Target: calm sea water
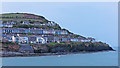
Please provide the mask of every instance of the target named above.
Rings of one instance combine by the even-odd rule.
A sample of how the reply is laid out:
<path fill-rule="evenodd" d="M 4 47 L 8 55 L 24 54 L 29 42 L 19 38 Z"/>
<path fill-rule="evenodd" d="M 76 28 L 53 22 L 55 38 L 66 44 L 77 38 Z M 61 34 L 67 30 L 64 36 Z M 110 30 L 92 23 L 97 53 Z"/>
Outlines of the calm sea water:
<path fill-rule="evenodd" d="M 3 58 L 2 61 L 2 65 L 5 66 L 117 66 L 118 64 L 118 51 L 110 51 L 108 52 L 99 52 L 95 53 L 83 54 L 71 54 L 67 55 L 55 56 L 45 56 L 29 57 L 15 57 Z"/>

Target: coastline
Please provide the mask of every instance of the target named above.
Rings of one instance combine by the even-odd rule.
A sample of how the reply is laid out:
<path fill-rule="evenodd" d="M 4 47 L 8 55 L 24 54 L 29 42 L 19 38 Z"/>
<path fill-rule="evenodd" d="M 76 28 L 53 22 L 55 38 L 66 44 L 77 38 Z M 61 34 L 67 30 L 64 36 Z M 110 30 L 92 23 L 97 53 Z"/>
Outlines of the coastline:
<path fill-rule="evenodd" d="M 65 52 L 51 53 L 27 53 L 13 52 L 0 52 L 1 57 L 5 58 L 10 57 L 30 57 L 43 56 L 50 56 L 59 55 L 57 56 L 62 55 L 76 54 L 88 54 L 92 53 L 103 52 L 115 51 L 117 50 L 104 50 L 102 51 L 88 51 L 74 52 Z"/>

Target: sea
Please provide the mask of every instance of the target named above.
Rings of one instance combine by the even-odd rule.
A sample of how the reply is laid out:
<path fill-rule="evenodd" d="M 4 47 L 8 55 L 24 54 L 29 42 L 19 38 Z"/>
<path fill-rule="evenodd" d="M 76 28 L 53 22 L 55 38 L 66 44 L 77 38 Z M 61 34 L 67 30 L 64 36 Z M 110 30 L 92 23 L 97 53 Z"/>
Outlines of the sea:
<path fill-rule="evenodd" d="M 27 57 L 10 57 L 2 58 L 2 66 L 118 66 L 118 49 L 117 47 L 113 48 L 117 51 L 111 51 L 97 52 L 93 53 L 79 54 L 73 54 L 61 55 L 47 56 L 43 56 Z"/>

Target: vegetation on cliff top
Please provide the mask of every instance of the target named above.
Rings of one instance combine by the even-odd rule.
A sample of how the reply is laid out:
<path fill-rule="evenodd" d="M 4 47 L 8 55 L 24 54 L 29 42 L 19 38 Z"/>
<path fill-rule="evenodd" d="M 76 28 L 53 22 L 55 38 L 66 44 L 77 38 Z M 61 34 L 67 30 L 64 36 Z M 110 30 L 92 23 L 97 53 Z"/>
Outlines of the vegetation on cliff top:
<path fill-rule="evenodd" d="M 38 22 L 47 22 L 49 21 L 42 16 L 37 15 L 28 13 L 5 13 L 7 14 L 2 14 L 1 13 L 0 18 L 2 18 L 3 21 L 25 21 Z"/>

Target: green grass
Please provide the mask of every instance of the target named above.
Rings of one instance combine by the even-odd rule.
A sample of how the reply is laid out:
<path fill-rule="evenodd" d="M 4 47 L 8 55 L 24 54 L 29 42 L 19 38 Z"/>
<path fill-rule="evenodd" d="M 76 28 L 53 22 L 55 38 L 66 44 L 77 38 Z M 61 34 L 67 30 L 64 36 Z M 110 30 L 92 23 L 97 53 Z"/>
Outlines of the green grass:
<path fill-rule="evenodd" d="M 15 18 L 17 19 L 11 19 L 4 18 L 0 19 L 0 20 L 7 21 L 34 21 L 43 22 L 47 22 L 47 20 L 43 19 L 21 19 L 17 18 L 19 19 Z"/>
<path fill-rule="evenodd" d="M 3 21 L 36 21 L 43 22 L 47 22 L 49 21 L 42 16 L 34 15 L 35 14 L 22 13 L 8 13 L 6 14 L 0 14 L 0 17 L 5 17 L 7 18 L 2 18 Z M 36 17 L 40 18 L 39 19 L 35 18 L 37 19 L 30 19 L 24 16 L 24 14 L 30 15 Z"/>
<path fill-rule="evenodd" d="M 41 25 L 13 25 L 13 28 L 37 28 L 48 29 L 52 29 L 50 28 L 55 29 L 61 29 L 58 25 L 54 26 Z"/>
<path fill-rule="evenodd" d="M 3 14 L 1 15 L 0 14 L 0 18 L 2 16 L 3 17 L 24 17 L 24 14 Z"/>

